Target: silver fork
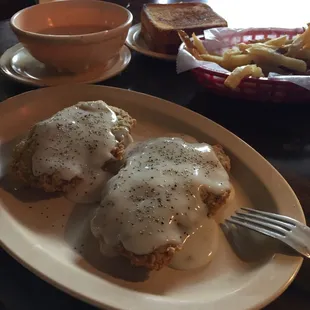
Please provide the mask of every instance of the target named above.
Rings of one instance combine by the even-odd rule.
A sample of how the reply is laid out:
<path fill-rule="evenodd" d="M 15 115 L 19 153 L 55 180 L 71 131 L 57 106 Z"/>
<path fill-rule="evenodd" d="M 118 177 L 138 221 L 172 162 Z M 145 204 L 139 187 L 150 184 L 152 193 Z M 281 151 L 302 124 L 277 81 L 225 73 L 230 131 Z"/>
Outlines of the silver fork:
<path fill-rule="evenodd" d="M 286 244 L 301 254 L 310 259 L 310 228 L 307 226 L 292 218 L 285 216 L 273 213 L 246 208 L 241 208 L 243 212 L 237 211 L 235 215 L 225 220 L 229 223 L 241 226 L 276 239 Z"/>

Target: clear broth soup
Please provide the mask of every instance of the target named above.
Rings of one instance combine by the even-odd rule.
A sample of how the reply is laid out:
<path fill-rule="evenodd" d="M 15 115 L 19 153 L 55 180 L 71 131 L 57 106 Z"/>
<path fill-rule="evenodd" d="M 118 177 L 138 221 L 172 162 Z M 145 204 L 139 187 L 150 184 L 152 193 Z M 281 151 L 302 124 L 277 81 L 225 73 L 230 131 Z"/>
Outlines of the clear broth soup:
<path fill-rule="evenodd" d="M 95 33 L 108 30 L 112 28 L 100 25 L 73 25 L 72 26 L 68 26 L 50 27 L 39 31 L 37 32 L 41 34 L 56 35 L 79 35 Z"/>

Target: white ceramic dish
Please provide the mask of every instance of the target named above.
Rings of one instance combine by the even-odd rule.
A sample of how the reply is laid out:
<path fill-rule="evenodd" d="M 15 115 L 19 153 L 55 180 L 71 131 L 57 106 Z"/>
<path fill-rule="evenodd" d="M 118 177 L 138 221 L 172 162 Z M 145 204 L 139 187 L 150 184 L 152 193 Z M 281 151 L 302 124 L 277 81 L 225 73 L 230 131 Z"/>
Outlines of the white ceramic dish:
<path fill-rule="evenodd" d="M 172 55 L 160 53 L 155 52 L 150 50 L 143 39 L 140 34 L 141 30 L 141 23 L 135 25 L 130 28 L 126 39 L 126 45 L 137 52 L 149 57 L 166 60 L 172 61 L 176 61 L 177 55 Z"/>
<path fill-rule="evenodd" d="M 53 86 L 76 83 L 97 83 L 108 79 L 118 74 L 126 68 L 130 62 L 131 58 L 131 51 L 125 46 L 123 46 L 118 55 L 114 58 L 105 66 L 95 68 L 86 72 L 72 74 L 68 73 L 60 73 L 55 70 L 47 68 L 44 64 L 41 63 L 31 56 L 27 50 L 20 43 L 8 49 L 0 58 L 0 69 L 6 76 L 19 82 L 35 86 Z"/>
<path fill-rule="evenodd" d="M 0 244 L 19 261 L 33 272 L 50 283 L 72 295 L 102 308 L 148 310 L 228 309 L 233 310 L 260 309 L 281 294 L 294 278 L 302 262 L 302 258 L 280 254 L 271 255 L 266 249 L 273 249 L 274 244 L 271 240 L 239 231 L 234 237 L 235 244 L 239 244 L 241 251 L 235 252 L 221 230 L 219 247 L 213 261 L 207 267 L 193 271 L 178 271 L 166 268 L 148 275 L 142 270 L 131 267 L 122 259 L 107 260 L 100 255 L 97 242 L 90 233 L 89 220 L 94 208 L 88 205 L 74 205 L 61 197 L 47 197 L 39 192 L 30 190 L 14 190 L 5 175 L 0 181 Z M 80 100 L 92 100 L 103 99 L 108 103 L 125 109 L 139 121 L 134 133 L 135 140 L 164 135 L 168 132 L 184 133 L 196 137 L 199 141 L 218 142 L 224 146 L 232 160 L 232 176 L 236 194 L 234 201 L 217 215 L 217 221 L 222 221 L 242 205 L 283 213 L 305 223 L 303 212 L 297 198 L 287 183 L 275 169 L 258 153 L 237 137 L 225 129 L 202 116 L 164 100 L 143 94 L 115 88 L 89 85 L 73 85 L 41 89 L 23 94 L 7 100 L 0 105 L 1 171 L 3 176 L 10 157 L 11 148 L 16 142 L 16 138 L 22 134 L 34 123 Z M 254 252 L 256 257 L 248 258 Z"/>

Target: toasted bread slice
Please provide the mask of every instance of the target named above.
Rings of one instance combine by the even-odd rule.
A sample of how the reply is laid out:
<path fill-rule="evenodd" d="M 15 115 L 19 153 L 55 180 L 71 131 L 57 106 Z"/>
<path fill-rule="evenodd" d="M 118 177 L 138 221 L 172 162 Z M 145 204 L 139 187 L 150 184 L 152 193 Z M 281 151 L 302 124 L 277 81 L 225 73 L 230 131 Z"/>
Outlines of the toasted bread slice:
<path fill-rule="evenodd" d="M 156 52 L 171 54 L 176 54 L 181 43 L 181 42 L 176 30 L 184 30 L 190 35 L 194 32 L 197 34 L 202 34 L 204 30 L 216 27 L 227 27 L 227 21 L 213 11 L 208 5 L 201 3 L 177 3 L 175 4 L 144 4 L 141 14 L 141 34 L 149 48 Z"/>

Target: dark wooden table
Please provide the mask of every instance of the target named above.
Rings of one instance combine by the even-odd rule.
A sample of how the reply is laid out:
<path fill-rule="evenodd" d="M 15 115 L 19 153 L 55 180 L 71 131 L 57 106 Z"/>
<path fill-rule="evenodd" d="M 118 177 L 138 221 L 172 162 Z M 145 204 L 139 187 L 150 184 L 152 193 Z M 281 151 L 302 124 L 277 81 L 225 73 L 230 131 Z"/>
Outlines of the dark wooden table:
<path fill-rule="evenodd" d="M 132 61 L 126 70 L 118 76 L 101 84 L 134 90 L 150 94 L 169 100 L 198 112 L 219 123 L 239 136 L 261 153 L 280 171 L 293 188 L 300 200 L 309 221 L 310 218 L 310 103 L 285 105 L 232 100 L 228 98 L 216 96 L 206 92 L 198 86 L 189 73 L 175 75 L 175 64 L 145 57 L 132 52 Z M 24 268 L 0 248 L 0 309 L 13 310 L 41 310 L 64 309 L 89 310 L 94 308 L 79 301 L 67 295 L 41 280 Z M 310 291 L 310 266 L 309 262 L 305 262 L 297 278 L 285 293 L 265 309 L 270 310 L 290 309 L 293 307 L 299 310 L 310 309 L 310 299 L 308 295 Z M 5 77 L 0 75 L 0 101 L 32 89 L 9 80 Z M 0 54 L 18 41 L 11 31 L 7 20 L 0 22 Z M 130 2 L 119 0 L 118 2 L 132 10 L 135 15 L 135 21 L 138 21 L 141 2 L 135 0 Z"/>

